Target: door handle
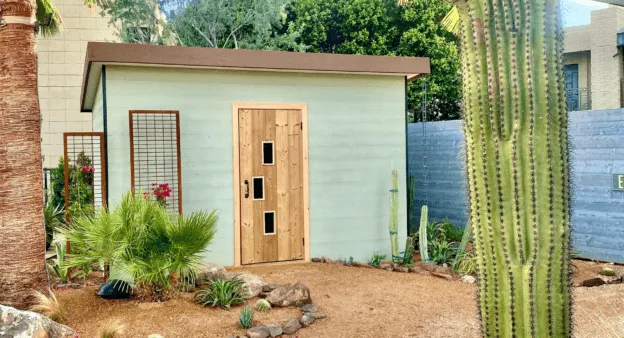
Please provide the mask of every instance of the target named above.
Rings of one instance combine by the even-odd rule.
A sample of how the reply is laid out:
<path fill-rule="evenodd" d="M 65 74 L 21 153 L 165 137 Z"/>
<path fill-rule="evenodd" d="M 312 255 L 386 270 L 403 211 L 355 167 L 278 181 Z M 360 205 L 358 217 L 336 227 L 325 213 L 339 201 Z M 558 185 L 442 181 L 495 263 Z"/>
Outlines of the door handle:
<path fill-rule="evenodd" d="M 248 198 L 249 196 L 249 181 L 247 180 L 245 180 L 244 183 L 246 187 L 245 190 L 245 198 Z"/>

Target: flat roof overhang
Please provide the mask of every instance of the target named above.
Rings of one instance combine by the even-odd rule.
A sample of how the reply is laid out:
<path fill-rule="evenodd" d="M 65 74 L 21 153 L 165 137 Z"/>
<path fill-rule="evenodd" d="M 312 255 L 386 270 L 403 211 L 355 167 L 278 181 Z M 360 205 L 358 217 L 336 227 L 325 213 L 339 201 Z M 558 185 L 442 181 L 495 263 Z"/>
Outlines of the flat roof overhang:
<path fill-rule="evenodd" d="M 410 81 L 431 72 L 429 58 L 413 57 L 379 56 L 311 53 L 211 48 L 112 43 L 89 42 L 86 53 L 81 93 L 81 112 L 92 112 L 98 82 L 101 75 L 102 65 L 134 65 L 154 67 L 167 67 L 267 71 L 357 74 L 382 75 L 393 75 L 407 77 Z"/>

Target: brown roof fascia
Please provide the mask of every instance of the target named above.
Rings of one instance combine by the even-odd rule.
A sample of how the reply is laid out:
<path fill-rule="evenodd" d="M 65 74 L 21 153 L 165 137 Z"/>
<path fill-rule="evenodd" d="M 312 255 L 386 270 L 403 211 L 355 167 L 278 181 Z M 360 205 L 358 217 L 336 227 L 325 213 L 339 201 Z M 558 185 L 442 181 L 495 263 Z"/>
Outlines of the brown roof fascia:
<path fill-rule="evenodd" d="M 81 107 L 84 107 L 87 84 L 90 68 L 93 63 L 109 64 L 128 64 L 185 67 L 246 69 L 287 71 L 384 74 L 404 75 L 411 79 L 430 72 L 429 58 L 384 56 L 308 53 L 275 51 L 220 49 L 195 47 L 167 46 L 136 44 L 89 42 L 87 48 L 82 87 L 81 100 Z"/>

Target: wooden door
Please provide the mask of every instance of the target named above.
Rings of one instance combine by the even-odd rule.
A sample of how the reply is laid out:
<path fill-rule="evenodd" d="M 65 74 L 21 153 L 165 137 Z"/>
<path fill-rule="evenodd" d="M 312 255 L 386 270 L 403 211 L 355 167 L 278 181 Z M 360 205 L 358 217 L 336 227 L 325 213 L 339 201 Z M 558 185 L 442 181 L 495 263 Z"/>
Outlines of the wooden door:
<path fill-rule="evenodd" d="M 241 239 L 241 264 L 247 264 L 304 259 L 303 167 L 302 110 L 240 109 L 238 114 L 239 124 L 240 201 Z"/>

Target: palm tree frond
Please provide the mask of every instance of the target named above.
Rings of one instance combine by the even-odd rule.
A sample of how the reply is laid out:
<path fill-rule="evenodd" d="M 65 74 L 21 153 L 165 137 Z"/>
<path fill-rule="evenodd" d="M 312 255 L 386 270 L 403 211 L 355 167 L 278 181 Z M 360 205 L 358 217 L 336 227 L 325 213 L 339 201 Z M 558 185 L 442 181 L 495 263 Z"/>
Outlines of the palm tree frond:
<path fill-rule="evenodd" d="M 51 36 L 59 32 L 62 25 L 62 19 L 58 10 L 54 5 L 52 0 L 37 0 L 36 3 L 37 8 L 36 11 L 36 19 L 40 24 L 40 33 L 45 37 Z"/>
<path fill-rule="evenodd" d="M 452 33 L 457 34 L 459 33 L 459 29 L 460 19 L 459 11 L 457 6 L 453 6 L 453 7 L 446 15 L 442 20 L 442 24 L 445 29 Z"/>

